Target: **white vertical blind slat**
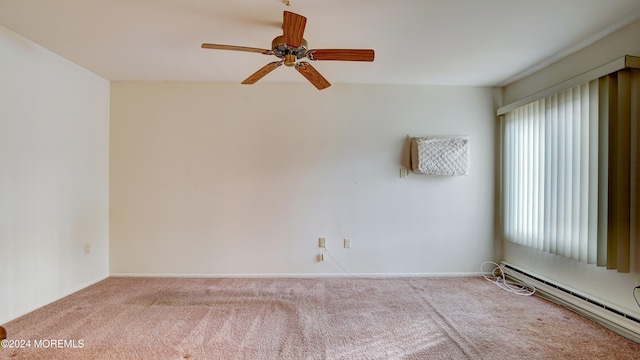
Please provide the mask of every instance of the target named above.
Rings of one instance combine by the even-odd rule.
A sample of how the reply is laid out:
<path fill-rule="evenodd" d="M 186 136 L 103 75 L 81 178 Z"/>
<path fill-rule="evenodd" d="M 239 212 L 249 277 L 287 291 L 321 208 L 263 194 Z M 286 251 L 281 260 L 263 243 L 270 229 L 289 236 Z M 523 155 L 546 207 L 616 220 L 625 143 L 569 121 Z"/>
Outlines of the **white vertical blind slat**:
<path fill-rule="evenodd" d="M 589 151 L 588 159 L 599 159 L 599 151 L 598 146 L 599 140 L 599 116 L 598 85 L 598 80 L 594 80 L 589 83 L 589 115 L 589 129 L 588 131 L 589 143 L 588 147 Z M 588 242 L 588 248 L 587 263 L 592 264 L 597 264 L 597 260 L 598 218 L 598 205 L 588 206 L 588 230 L 587 234 Z M 597 161 L 588 161 L 589 166 L 588 183 L 588 204 L 599 204 L 599 193 L 598 189 L 599 179 L 599 160 Z"/>
<path fill-rule="evenodd" d="M 583 262 L 588 262 L 588 257 L 589 239 L 588 235 L 589 229 L 589 180 L 589 127 L 590 123 L 589 114 L 589 101 L 590 97 L 588 84 L 580 85 L 580 116 L 579 137 L 580 141 L 579 148 L 579 176 L 578 181 L 579 193 L 577 193 L 577 204 L 576 209 L 580 209 L 576 221 L 579 239 L 578 244 L 578 259 Z"/>

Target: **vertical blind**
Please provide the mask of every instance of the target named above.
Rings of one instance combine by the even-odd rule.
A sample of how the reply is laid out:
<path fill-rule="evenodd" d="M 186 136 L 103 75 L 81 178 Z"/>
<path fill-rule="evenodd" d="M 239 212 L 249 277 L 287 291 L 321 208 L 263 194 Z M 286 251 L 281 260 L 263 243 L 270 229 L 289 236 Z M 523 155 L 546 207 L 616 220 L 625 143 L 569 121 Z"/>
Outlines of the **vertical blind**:
<path fill-rule="evenodd" d="M 568 89 L 508 112 L 502 118 L 502 182 L 503 232 L 506 239 L 512 242 L 587 263 L 616 268 L 622 272 L 629 272 L 632 244 L 640 254 L 639 235 L 636 225 L 640 220 L 638 183 L 640 179 L 637 163 L 639 151 L 637 144 L 638 136 L 638 71 L 625 70 Z"/>

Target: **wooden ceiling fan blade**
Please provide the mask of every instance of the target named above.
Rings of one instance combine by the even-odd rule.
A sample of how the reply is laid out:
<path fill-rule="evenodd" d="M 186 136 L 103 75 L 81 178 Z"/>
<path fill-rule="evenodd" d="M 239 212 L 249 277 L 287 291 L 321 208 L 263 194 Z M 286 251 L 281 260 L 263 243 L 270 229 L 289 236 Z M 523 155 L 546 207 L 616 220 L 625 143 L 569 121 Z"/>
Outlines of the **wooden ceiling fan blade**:
<path fill-rule="evenodd" d="M 350 61 L 365 61 L 370 62 L 374 61 L 375 54 L 374 50 L 368 49 L 317 49 L 313 50 L 309 50 L 308 57 L 313 60 L 327 60 Z"/>
<path fill-rule="evenodd" d="M 250 76 L 241 83 L 244 84 L 253 84 L 265 76 L 269 73 L 277 68 L 281 65 L 282 65 L 282 61 L 277 61 L 269 63 Z"/>
<path fill-rule="evenodd" d="M 249 47 L 226 45 L 214 44 L 204 43 L 200 46 L 203 48 L 208 49 L 229 50 L 238 51 L 250 52 L 259 53 L 267 55 L 271 55 L 273 52 L 271 50 Z"/>
<path fill-rule="evenodd" d="M 307 19 L 303 16 L 290 12 L 284 10 L 283 29 L 284 41 L 288 46 L 296 48 L 302 46 L 303 37 Z"/>
<path fill-rule="evenodd" d="M 319 90 L 324 89 L 332 85 L 312 66 L 312 65 L 306 62 L 300 62 L 296 67 L 297 71 L 299 72 L 310 82 Z"/>

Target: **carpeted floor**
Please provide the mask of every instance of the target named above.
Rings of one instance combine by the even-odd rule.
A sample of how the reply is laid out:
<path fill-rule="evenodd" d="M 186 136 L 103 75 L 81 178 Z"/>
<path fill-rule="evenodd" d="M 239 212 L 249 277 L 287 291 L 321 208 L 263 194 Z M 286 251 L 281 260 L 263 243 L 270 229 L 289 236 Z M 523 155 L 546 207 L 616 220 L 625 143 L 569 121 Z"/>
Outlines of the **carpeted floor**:
<path fill-rule="evenodd" d="M 572 312 L 537 297 L 521 297 L 504 292 L 482 278 L 462 278 L 360 279 L 349 278 L 297 279 L 191 279 L 169 278 L 110 278 L 6 324 L 8 339 L 30 341 L 30 347 L 0 349 L 0 358 L 23 359 L 640 359 L 640 345 Z"/>

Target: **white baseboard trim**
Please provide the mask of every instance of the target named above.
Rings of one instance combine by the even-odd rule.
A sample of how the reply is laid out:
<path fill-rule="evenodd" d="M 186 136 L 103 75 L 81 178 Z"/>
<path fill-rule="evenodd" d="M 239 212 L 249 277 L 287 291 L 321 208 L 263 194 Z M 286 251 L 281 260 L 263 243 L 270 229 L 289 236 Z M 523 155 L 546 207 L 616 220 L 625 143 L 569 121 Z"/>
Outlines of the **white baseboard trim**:
<path fill-rule="evenodd" d="M 12 321 L 17 319 L 32 312 L 33 311 L 73 294 L 95 284 L 108 278 L 110 276 L 100 276 L 100 277 L 73 288 L 68 291 L 63 292 L 60 296 L 53 297 L 40 302 L 32 309 L 28 311 L 16 314 L 11 315 L 9 319 L 0 319 L 0 324 L 5 324 Z"/>
<path fill-rule="evenodd" d="M 470 277 L 481 276 L 481 272 L 461 272 L 459 273 L 355 273 L 351 274 L 339 273 L 259 273 L 237 274 L 169 274 L 147 273 L 112 273 L 109 277 L 152 277 L 156 278 L 160 277 L 175 278 L 409 278 L 414 277 L 419 278 L 464 277 Z"/>
<path fill-rule="evenodd" d="M 640 319 L 634 315 L 628 314 L 623 310 L 598 299 L 564 285 L 552 281 L 541 276 L 513 265 L 505 262 L 501 262 L 505 269 L 505 275 L 535 287 L 537 292 L 543 297 L 578 313 L 640 344 Z"/>

